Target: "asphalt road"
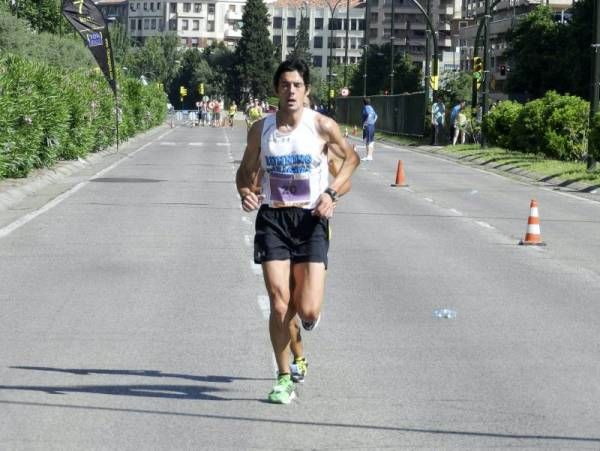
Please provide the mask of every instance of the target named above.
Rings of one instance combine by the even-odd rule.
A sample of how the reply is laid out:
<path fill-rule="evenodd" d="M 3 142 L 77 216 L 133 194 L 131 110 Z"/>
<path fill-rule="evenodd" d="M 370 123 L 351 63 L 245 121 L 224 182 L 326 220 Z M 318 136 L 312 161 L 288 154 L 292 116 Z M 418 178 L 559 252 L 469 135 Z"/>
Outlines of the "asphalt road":
<path fill-rule="evenodd" d="M 273 381 L 275 369 L 267 333 L 265 294 L 260 269 L 251 262 L 254 214 L 242 213 L 233 180 L 243 149 L 245 129 L 160 128 L 37 189 L 0 212 L 0 449 L 12 450 L 347 449 L 600 449 L 600 412 L 598 323 L 600 307 L 600 202 L 551 187 L 508 178 L 408 149 L 378 144 L 374 162 L 364 162 L 355 175 L 352 192 L 341 200 L 332 221 L 333 235 L 323 320 L 316 331 L 303 334 L 310 366 L 306 382 L 298 388 L 299 399 L 287 407 L 264 402 Z M 526 230 L 530 199 L 539 203 L 543 248 L 516 245 Z M 402 159 L 409 188 L 393 188 L 397 160 Z M 456 311 L 455 319 L 437 319 L 432 312 L 443 307 Z"/>

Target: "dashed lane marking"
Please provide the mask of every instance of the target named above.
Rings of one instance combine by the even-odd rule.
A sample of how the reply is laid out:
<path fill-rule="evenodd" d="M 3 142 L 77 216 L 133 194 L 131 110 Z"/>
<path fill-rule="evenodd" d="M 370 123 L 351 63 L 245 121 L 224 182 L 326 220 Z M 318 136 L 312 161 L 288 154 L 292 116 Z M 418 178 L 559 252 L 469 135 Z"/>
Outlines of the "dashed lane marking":
<path fill-rule="evenodd" d="M 481 221 L 475 221 L 475 223 L 485 228 L 491 229 L 495 229 L 496 228 L 488 223 Z"/>

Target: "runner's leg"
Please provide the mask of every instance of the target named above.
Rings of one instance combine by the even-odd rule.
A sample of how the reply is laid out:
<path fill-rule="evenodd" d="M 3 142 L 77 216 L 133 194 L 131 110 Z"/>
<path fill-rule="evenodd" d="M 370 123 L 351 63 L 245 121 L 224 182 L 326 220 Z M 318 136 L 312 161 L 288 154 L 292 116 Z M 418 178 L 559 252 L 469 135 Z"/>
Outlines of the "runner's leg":
<path fill-rule="evenodd" d="M 314 321 L 319 317 L 324 296 L 326 272 L 324 263 L 318 262 L 307 262 L 303 263 L 294 263 L 292 266 L 292 273 L 295 281 L 294 292 L 292 296 L 296 310 L 300 318 L 305 321 Z"/>
<path fill-rule="evenodd" d="M 290 308 L 290 260 L 274 260 L 265 262 L 262 264 L 265 283 L 270 300 L 269 332 L 278 368 L 279 373 L 289 373 L 290 355 L 290 322 L 294 319 L 296 312 L 294 308 Z"/>

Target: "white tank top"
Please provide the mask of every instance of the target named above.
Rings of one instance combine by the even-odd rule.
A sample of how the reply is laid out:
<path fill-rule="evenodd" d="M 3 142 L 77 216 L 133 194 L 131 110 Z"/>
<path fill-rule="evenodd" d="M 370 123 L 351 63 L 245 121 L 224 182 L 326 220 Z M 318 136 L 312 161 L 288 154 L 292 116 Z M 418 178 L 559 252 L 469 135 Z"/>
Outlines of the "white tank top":
<path fill-rule="evenodd" d="M 316 129 L 316 117 L 318 113 L 308 108 L 304 108 L 300 122 L 296 128 L 288 133 L 283 133 L 277 130 L 275 113 L 265 118 L 262 129 L 260 159 L 263 172 L 261 184 L 262 185 L 263 203 L 275 208 L 282 207 L 300 207 L 306 209 L 313 209 L 316 205 L 318 198 L 328 186 L 328 170 L 327 157 L 324 151 L 326 142 L 320 137 Z"/>

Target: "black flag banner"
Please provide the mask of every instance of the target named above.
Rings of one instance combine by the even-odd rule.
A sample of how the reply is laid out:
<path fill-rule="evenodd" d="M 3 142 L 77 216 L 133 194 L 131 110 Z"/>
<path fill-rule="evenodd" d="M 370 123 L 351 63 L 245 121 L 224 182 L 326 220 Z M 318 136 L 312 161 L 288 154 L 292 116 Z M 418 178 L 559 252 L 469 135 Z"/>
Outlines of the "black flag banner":
<path fill-rule="evenodd" d="M 92 0 L 63 0 L 62 7 L 62 13 L 71 24 L 79 33 L 82 37 L 86 45 L 92 53 L 116 97 L 116 80 L 114 68 L 114 61 L 108 29 L 106 22 L 102 14 Z"/>

